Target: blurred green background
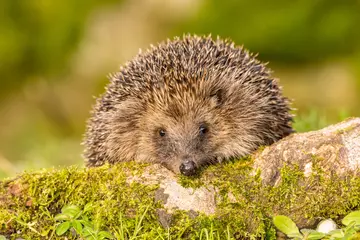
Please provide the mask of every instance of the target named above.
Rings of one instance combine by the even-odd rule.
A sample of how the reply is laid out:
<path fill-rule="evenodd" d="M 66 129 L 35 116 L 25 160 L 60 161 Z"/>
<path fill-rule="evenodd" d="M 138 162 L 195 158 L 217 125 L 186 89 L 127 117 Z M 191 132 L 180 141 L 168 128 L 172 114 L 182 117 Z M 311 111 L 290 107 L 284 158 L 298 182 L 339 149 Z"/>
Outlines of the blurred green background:
<path fill-rule="evenodd" d="M 208 34 L 232 39 L 237 45 L 243 45 L 252 52 L 259 53 L 258 58 L 268 63 L 274 71 L 274 76 L 281 79 L 285 94 L 293 100 L 297 115 L 295 127 L 298 131 L 313 130 L 341 120 L 349 116 L 360 116 L 360 0 L 337 1 L 333 0 L 274 1 L 208 0 L 141 0 L 137 1 L 53 0 L 1 0 L 0 5 L 0 142 L 0 177 L 12 176 L 19 171 L 59 165 L 82 164 L 80 143 L 94 98 L 102 92 L 107 81 L 106 74 L 117 71 L 119 66 L 129 60 L 141 49 L 170 37 L 185 33 Z"/>

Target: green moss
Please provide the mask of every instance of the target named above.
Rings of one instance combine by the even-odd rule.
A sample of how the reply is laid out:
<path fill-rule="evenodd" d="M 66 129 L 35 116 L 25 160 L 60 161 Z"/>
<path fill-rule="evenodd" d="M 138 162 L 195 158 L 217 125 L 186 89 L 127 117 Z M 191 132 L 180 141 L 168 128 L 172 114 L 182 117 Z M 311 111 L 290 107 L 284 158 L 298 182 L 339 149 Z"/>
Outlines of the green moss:
<path fill-rule="evenodd" d="M 150 206 L 154 209 L 158 206 L 153 199 L 153 193 L 157 186 L 155 185 L 144 185 L 134 182 L 130 184 L 125 181 L 127 176 L 125 173 L 132 175 L 140 174 L 145 165 L 132 164 L 126 163 L 114 167 L 104 166 L 99 168 L 85 169 L 74 167 L 58 170 L 51 169 L 33 173 L 23 173 L 19 179 L 1 182 L 1 195 L 6 196 L 2 201 L 0 209 L 0 220 L 1 232 L 31 239 L 38 238 L 43 235 L 47 236 L 48 232 L 52 231 L 55 224 L 54 216 L 58 213 L 62 207 L 69 204 L 73 204 L 82 207 L 87 203 L 92 203 L 94 207 L 92 214 L 94 221 L 101 225 L 110 227 L 119 225 L 119 215 L 123 213 L 124 219 L 131 219 L 144 209 L 146 206 Z M 154 215 L 147 215 L 145 220 L 149 221 L 154 220 Z M 29 228 L 30 224 L 35 229 L 39 229 L 36 233 Z M 15 192 L 17 188 L 23 190 L 20 192 Z M 131 221 L 125 221 L 132 227 Z M 16 230 L 22 234 L 12 233 Z"/>
<path fill-rule="evenodd" d="M 88 169 L 73 167 L 58 170 L 54 169 L 46 169 L 41 171 L 21 174 L 17 178 L 0 182 L 0 232 L 12 239 L 19 237 L 26 239 L 58 239 L 54 232 L 57 223 L 54 219 L 64 205 L 74 204 L 82 208 L 89 202 L 94 206 L 87 216 L 99 229 L 108 231 L 118 238 L 132 235 L 139 226 L 140 218 L 144 214 L 141 224 L 141 231 L 136 235 L 141 239 L 154 239 L 160 236 L 166 239 L 170 235 L 172 240 L 178 237 L 193 239 L 197 239 L 206 231 L 211 230 L 213 234 L 221 236 L 221 240 L 229 234 L 239 238 L 243 237 L 275 239 L 275 230 L 270 219 L 275 215 L 282 214 L 290 217 L 299 224 L 300 220 L 305 217 L 310 221 L 314 219 L 329 218 L 339 220 L 347 213 L 352 210 L 360 209 L 360 177 L 346 177 L 341 178 L 335 175 L 327 174 L 318 167 L 318 162 L 324 160 L 313 157 L 313 173 L 309 178 L 305 178 L 302 171 L 296 166 L 284 166 L 281 170 L 282 182 L 275 187 L 262 185 L 259 172 L 254 174 L 252 167 L 252 160 L 248 158 L 236 161 L 232 161 L 207 168 L 198 176 L 194 178 L 179 177 L 179 182 L 186 186 L 196 187 L 203 186 L 215 186 L 217 190 L 216 200 L 218 208 L 215 214 L 211 216 L 200 214 L 196 216 L 183 211 L 175 211 L 172 220 L 172 228 L 164 229 L 157 220 L 156 209 L 162 208 L 161 204 L 154 201 L 155 190 L 160 186 L 156 184 L 145 185 L 137 182 L 127 183 L 126 178 L 130 176 L 141 176 L 147 164 L 123 163 L 113 166 L 106 165 L 101 167 Z M 75 235 L 67 234 L 68 239 L 75 239 Z"/>
<path fill-rule="evenodd" d="M 179 175 L 178 179 L 178 183 L 182 186 L 186 188 L 191 188 L 196 189 L 204 185 L 204 184 L 201 180 L 200 175 L 203 173 L 198 173 L 197 175 L 193 176 L 187 176 Z"/>

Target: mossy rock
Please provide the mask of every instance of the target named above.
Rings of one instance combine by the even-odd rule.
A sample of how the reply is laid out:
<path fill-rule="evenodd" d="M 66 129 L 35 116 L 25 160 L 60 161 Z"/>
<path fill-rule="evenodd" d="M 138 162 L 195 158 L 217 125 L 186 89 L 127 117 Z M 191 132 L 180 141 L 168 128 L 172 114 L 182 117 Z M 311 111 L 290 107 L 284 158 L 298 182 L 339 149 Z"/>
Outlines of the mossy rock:
<path fill-rule="evenodd" d="M 36 172 L 25 172 L 13 179 L 0 181 L 0 233 L 11 239 L 21 238 L 26 239 L 65 239 L 54 234 L 58 223 L 54 218 L 65 205 L 73 204 L 82 208 L 90 202 L 93 207 L 86 216 L 99 229 L 108 231 L 116 237 L 122 236 L 129 237 L 138 230 L 141 216 L 141 228 L 137 235 L 139 239 L 154 239 L 169 236 L 173 239 L 181 238 L 188 239 L 198 239 L 205 229 L 209 230 L 224 239 L 230 236 L 234 238 L 257 238 L 276 239 L 276 232 L 272 222 L 272 216 L 280 214 L 290 216 L 299 226 L 310 226 L 322 219 L 331 218 L 338 221 L 350 211 L 360 209 L 360 176 L 340 177 L 334 174 L 329 174 L 316 167 L 318 160 L 314 159 L 313 166 L 314 171 L 310 176 L 304 177 L 304 173 L 295 166 L 284 166 L 281 170 L 281 181 L 277 186 L 264 185 L 260 177 L 260 172 L 254 174 L 251 159 L 243 159 L 209 167 L 197 176 L 192 178 L 172 176 L 181 186 L 197 189 L 202 187 L 215 189 L 216 211 L 212 214 L 198 213 L 182 210 L 171 210 L 169 216 L 171 221 L 168 229 L 163 227 L 159 220 L 160 212 L 169 212 L 161 201 L 157 201 L 155 196 L 160 187 L 163 176 L 157 172 L 160 167 L 132 162 L 87 169 L 74 166 L 62 169 L 47 169 Z M 77 235 L 70 231 L 64 235 L 69 239 L 78 239 Z"/>

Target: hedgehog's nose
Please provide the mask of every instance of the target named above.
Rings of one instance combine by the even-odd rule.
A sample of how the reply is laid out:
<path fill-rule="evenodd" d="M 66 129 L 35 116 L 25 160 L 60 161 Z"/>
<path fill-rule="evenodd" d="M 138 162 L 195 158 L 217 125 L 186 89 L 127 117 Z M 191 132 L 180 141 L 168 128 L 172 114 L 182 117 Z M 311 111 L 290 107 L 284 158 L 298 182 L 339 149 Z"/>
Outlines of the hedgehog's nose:
<path fill-rule="evenodd" d="M 195 174 L 196 172 L 196 166 L 194 162 L 195 161 L 190 160 L 186 160 L 180 165 L 179 169 L 181 173 L 182 174 L 186 176 L 190 176 Z"/>

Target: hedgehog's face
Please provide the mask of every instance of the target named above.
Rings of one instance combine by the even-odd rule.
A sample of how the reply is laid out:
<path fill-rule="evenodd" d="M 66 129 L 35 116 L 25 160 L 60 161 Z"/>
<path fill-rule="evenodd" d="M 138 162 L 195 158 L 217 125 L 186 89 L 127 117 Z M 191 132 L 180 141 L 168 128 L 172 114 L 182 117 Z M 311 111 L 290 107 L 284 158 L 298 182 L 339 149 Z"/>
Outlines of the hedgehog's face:
<path fill-rule="evenodd" d="M 140 141 L 137 157 L 143 160 L 147 158 L 152 162 L 159 162 L 166 167 L 176 173 L 180 173 L 184 175 L 194 175 L 199 168 L 205 165 L 213 163 L 218 159 L 217 152 L 222 152 L 221 147 L 227 142 L 231 141 L 228 137 L 227 120 L 222 118 L 221 110 L 219 109 L 217 96 L 197 97 L 195 101 L 193 96 L 184 94 L 179 98 L 173 97 L 165 103 L 157 102 L 158 105 L 149 107 L 142 122 Z"/>
<path fill-rule="evenodd" d="M 102 118 L 111 120 L 109 135 L 102 147 L 106 149 L 106 156 L 109 162 L 117 162 L 121 160 L 129 161 L 133 159 L 143 162 L 160 163 L 176 173 L 181 173 L 185 175 L 193 175 L 201 167 L 224 159 L 243 156 L 250 153 L 260 145 L 270 143 L 272 139 L 267 137 L 274 137 L 271 127 L 274 117 L 262 110 L 264 99 L 259 97 L 256 91 L 243 91 L 241 87 L 235 85 L 223 86 L 215 85 L 211 82 L 198 81 L 193 85 L 177 85 L 171 89 L 158 89 L 148 93 L 144 93 L 143 98 L 130 98 L 117 105 L 117 112 L 111 112 L 109 117 Z"/>
<path fill-rule="evenodd" d="M 176 173 L 181 173 L 185 175 L 194 175 L 197 169 L 201 166 L 214 160 L 213 151 L 214 153 L 214 147 L 212 143 L 212 135 L 214 130 L 209 122 L 196 119 L 191 120 L 191 116 L 190 118 L 177 123 L 173 122 L 159 122 L 157 126 L 154 127 L 152 134 L 154 149 L 157 157 L 162 164 L 171 170 Z"/>

